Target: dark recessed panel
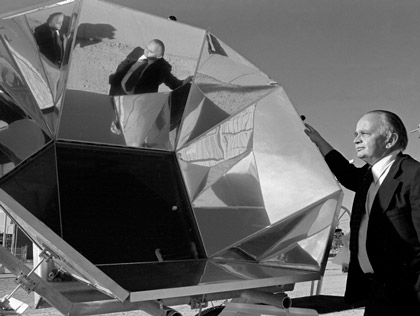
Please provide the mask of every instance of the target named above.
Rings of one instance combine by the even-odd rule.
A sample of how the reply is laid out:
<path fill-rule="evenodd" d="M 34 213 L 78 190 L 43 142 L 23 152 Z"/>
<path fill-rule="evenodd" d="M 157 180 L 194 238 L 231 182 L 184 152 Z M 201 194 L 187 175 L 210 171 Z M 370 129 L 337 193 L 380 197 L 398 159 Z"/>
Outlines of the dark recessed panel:
<path fill-rule="evenodd" d="M 199 285 L 206 266 L 206 260 L 187 260 L 189 261 L 166 262 L 142 264 L 120 265 L 98 266 L 101 270 L 126 290 L 131 291 L 143 291 L 173 288 Z"/>
<path fill-rule="evenodd" d="M 63 229 L 64 239 L 89 260 L 95 264 L 146 262 L 156 262 L 159 258 L 165 260 L 179 260 L 199 257 L 199 242 L 194 238 L 196 229 L 191 217 L 191 211 L 176 164 L 175 158 L 173 153 L 106 148 L 102 147 L 64 144 L 57 144 L 58 168 Z"/>
<path fill-rule="evenodd" d="M 57 179 L 54 146 L 50 144 L 50 147 L 44 150 L 19 166 L 2 179 L 0 183 L 0 187 L 51 229 L 57 234 L 61 236 L 59 206 L 57 188 Z"/>

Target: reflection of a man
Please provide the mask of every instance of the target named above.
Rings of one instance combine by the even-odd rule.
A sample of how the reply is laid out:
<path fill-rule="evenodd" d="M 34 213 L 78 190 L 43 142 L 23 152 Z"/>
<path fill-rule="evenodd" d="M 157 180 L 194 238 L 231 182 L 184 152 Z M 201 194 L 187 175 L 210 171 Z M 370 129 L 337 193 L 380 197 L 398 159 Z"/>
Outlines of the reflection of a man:
<path fill-rule="evenodd" d="M 54 64 L 58 66 L 61 66 L 62 61 L 64 53 L 65 41 L 65 36 L 60 32 L 63 22 L 64 18 L 64 14 L 60 12 L 57 12 L 52 14 L 48 17 L 47 22 L 36 27 L 34 31 L 34 36 L 37 43 L 39 47 L 40 52 L 49 60 Z"/>
<path fill-rule="evenodd" d="M 173 67 L 164 59 L 165 46 L 163 42 L 157 39 L 153 39 L 144 50 L 137 46 L 127 57 L 124 61 L 119 64 L 115 73 L 111 74 L 109 78 L 110 88 L 109 95 L 117 95 L 136 94 L 157 92 L 160 84 L 163 83 L 173 90 L 181 86 L 186 82 L 190 80 L 190 76 L 184 80 L 177 79 L 171 72 Z"/>

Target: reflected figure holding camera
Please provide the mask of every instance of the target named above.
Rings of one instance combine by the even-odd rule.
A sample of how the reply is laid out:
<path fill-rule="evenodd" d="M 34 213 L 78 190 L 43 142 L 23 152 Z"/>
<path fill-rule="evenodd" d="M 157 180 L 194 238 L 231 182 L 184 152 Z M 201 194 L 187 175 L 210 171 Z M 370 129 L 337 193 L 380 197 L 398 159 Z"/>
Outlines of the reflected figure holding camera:
<path fill-rule="evenodd" d="M 171 73 L 172 67 L 164 58 L 165 47 L 163 42 L 157 39 L 150 41 L 144 50 L 137 46 L 117 68 L 116 72 L 109 76 L 110 91 L 109 95 L 125 95 L 157 92 L 160 84 L 163 83 L 173 90 L 181 86 L 186 82 L 190 81 L 191 77 L 181 80 L 177 78 Z"/>
<path fill-rule="evenodd" d="M 61 32 L 61 28 L 63 24 L 64 14 L 60 12 L 57 12 L 52 14 L 48 17 L 47 22 L 38 26 L 34 30 L 34 36 L 37 43 L 39 47 L 39 51 L 50 61 L 55 65 L 60 67 L 62 63 L 64 53 L 65 43 L 65 36 Z"/>

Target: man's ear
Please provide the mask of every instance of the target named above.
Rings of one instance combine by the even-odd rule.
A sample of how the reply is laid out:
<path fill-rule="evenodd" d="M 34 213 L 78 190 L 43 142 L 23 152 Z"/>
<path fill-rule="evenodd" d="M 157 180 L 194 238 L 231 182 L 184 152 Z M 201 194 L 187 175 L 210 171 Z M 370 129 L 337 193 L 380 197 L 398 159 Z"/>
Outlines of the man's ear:
<path fill-rule="evenodd" d="M 395 146 L 399 138 L 398 134 L 396 133 L 391 133 L 388 138 L 386 143 L 386 148 L 391 148 Z"/>

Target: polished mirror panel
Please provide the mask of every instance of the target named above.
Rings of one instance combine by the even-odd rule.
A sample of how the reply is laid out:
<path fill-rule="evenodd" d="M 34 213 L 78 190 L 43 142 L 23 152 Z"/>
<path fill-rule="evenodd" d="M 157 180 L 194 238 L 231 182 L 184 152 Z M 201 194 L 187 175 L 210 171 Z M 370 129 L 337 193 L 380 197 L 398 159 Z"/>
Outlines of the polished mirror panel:
<path fill-rule="evenodd" d="M 269 225 L 269 220 L 264 207 L 240 206 L 235 207 L 208 207 L 204 208 L 198 207 L 194 207 L 194 211 L 200 231 L 201 237 L 203 241 L 207 256 L 212 257 L 216 254 L 230 247 L 238 242 L 263 229 Z M 220 233 L 222 230 L 223 234 Z"/>
<path fill-rule="evenodd" d="M 121 133 L 124 137 L 126 145 L 132 147 L 138 147 L 168 150 L 173 150 L 174 146 L 175 134 L 170 134 L 170 119 L 171 113 L 169 101 L 169 93 L 148 93 L 148 94 L 116 96 L 112 99 L 114 103 L 117 114 L 116 120 L 112 122 L 111 130 L 116 134 Z"/>
<path fill-rule="evenodd" d="M 269 217 L 272 224 L 296 212 L 301 210 L 338 190 L 339 186 L 319 152 L 304 132 L 304 126 L 302 121 L 282 88 L 280 86 L 276 91 L 260 101 L 256 107 L 254 125 L 253 152 L 255 156 L 261 188 Z"/>
<path fill-rule="evenodd" d="M 236 185 L 247 186 L 252 189 L 259 183 L 253 156 L 248 154 L 252 152 L 253 112 L 256 108 L 251 106 L 242 112 L 218 125 L 200 137 L 178 150 L 177 155 L 182 164 L 183 172 L 193 205 L 197 206 L 216 205 L 229 206 L 242 205 L 248 205 L 247 203 L 243 204 L 242 197 L 225 193 L 233 190 L 240 195 L 245 190 L 235 190 Z M 246 194 L 246 199 L 260 201 L 251 204 L 261 205 L 262 198 L 260 192 L 255 194 Z M 196 169 L 206 170 L 204 174 Z M 232 187 L 227 192 L 225 187 Z"/>
<path fill-rule="evenodd" d="M 259 188 L 259 184 L 257 170 L 255 165 L 255 161 L 251 153 L 246 156 L 238 157 L 229 161 L 229 164 L 223 164 L 210 168 L 207 178 L 201 190 L 192 201 L 192 205 L 198 207 L 207 207 L 211 206 L 224 207 L 249 206 L 254 207 L 264 207 L 264 203 L 262 193 Z"/>
<path fill-rule="evenodd" d="M 276 243 L 260 260 L 267 264 L 279 266 L 319 270 L 328 257 L 329 246 L 331 243 L 331 236 L 336 226 L 337 213 L 339 206 L 341 195 L 337 193 L 334 198 L 330 199 L 315 207 L 311 210 L 305 211 L 306 215 L 304 219 L 292 229 L 288 233 L 284 238 Z M 293 243 L 290 242 L 294 239 Z"/>
<path fill-rule="evenodd" d="M 206 40 L 200 58 L 199 66 L 195 78 L 195 82 L 207 98 L 223 110 L 230 114 L 237 112 L 262 98 L 273 90 L 277 85 L 270 78 L 225 44 L 210 33 L 207 33 Z"/>
<path fill-rule="evenodd" d="M 62 104 L 68 75 L 70 67 L 70 57 L 72 48 L 75 43 L 75 32 L 77 24 L 77 20 L 80 13 L 80 1 L 77 0 L 73 1 L 67 1 L 55 6 L 50 6 L 30 13 L 25 16 L 27 23 L 32 31 L 35 42 L 39 52 L 40 59 L 47 77 L 49 86 L 51 90 L 54 102 L 54 111 L 46 112 L 45 115 L 51 122 L 52 119 L 54 126 L 54 131 L 56 131 L 58 122 L 62 109 Z"/>
<path fill-rule="evenodd" d="M 336 216 L 341 196 L 341 192 L 337 192 L 333 197 L 280 221 L 237 245 L 225 252 L 219 254 L 215 257 L 229 259 L 258 261 L 270 265 L 277 266 L 319 270 L 322 263 L 325 259 L 327 247 L 330 243 L 331 230 L 335 227 Z"/>
<path fill-rule="evenodd" d="M 201 135 L 177 151 L 179 158 L 188 162 L 204 166 L 211 167 L 252 150 L 252 143 L 254 115 L 255 107 L 250 106 L 238 114 L 227 119 L 221 122 L 205 133 Z M 200 118 L 196 115 L 201 115 L 206 118 L 205 111 L 208 109 L 200 108 L 195 116 L 197 122 L 197 129 L 199 128 Z M 220 115 L 218 119 L 224 117 Z"/>
<path fill-rule="evenodd" d="M 62 140 L 77 141 L 101 144 L 125 145 L 125 140 L 121 131 L 115 128 L 115 123 L 119 120 L 115 109 L 112 97 L 106 95 L 84 91 L 68 89 L 63 103 L 63 107 L 57 139 Z"/>
<path fill-rule="evenodd" d="M 40 150 L 46 144 L 52 140 L 44 131 L 39 124 L 26 113 L 23 109 L 18 106 L 11 96 L 5 92 L 0 90 L 0 178 L 12 170 L 17 166 Z"/>
<path fill-rule="evenodd" d="M 16 52 L 10 44 L 10 42 L 22 42 L 12 35 L 15 35 L 14 29 L 9 26 L 14 25 L 13 21 L 8 21 L 0 20 L 0 56 L 1 72 L 0 81 L 1 89 L 12 97 L 18 105 L 42 126 L 45 131 L 49 134 L 49 130 L 44 120 L 40 108 L 35 97 L 32 92 L 24 75 L 21 71 L 15 58 L 16 56 Z"/>
<path fill-rule="evenodd" d="M 110 88 L 121 88 L 121 82 L 128 69 L 122 73 L 120 66 L 117 77 L 109 75 L 115 74 L 119 65 L 124 61 L 123 66 L 131 62 L 131 65 L 141 57 L 151 40 L 158 39 L 162 41 L 165 47 L 163 58 L 163 64 L 170 69 L 171 77 L 165 72 L 164 84 L 159 85 L 159 89 L 151 88 L 139 89 L 140 91 L 153 92 L 172 90 L 180 85 L 175 79 L 181 81 L 194 74 L 205 35 L 205 31 L 180 23 L 151 15 L 102 1 L 97 0 L 83 1 L 79 20 L 76 44 L 72 56 L 72 66 L 68 83 L 68 88 L 103 94 L 110 94 Z M 156 76 L 156 72 L 151 73 L 153 69 L 161 71 L 162 67 L 157 64 L 148 66 L 144 73 L 151 81 L 160 82 Z M 121 94 L 114 91 L 112 95 Z"/>
<path fill-rule="evenodd" d="M 76 0 L 68 4 L 44 8 L 39 10 L 31 10 L 30 13 L 17 15 L 11 18 L 2 21 L 10 31 L 7 35 L 7 41 L 8 49 L 28 88 L 27 93 L 31 93 L 51 133 L 56 130 L 60 109 L 65 76 L 68 68 L 68 61 L 74 27 L 74 12 Z"/>
<path fill-rule="evenodd" d="M 229 117 L 229 114 L 218 106 L 205 96 L 198 86 L 193 83 L 191 87 L 187 103 L 185 107 L 180 129 L 179 129 L 176 148 L 180 148 L 189 142 L 197 138 L 202 134 L 216 126 Z"/>

